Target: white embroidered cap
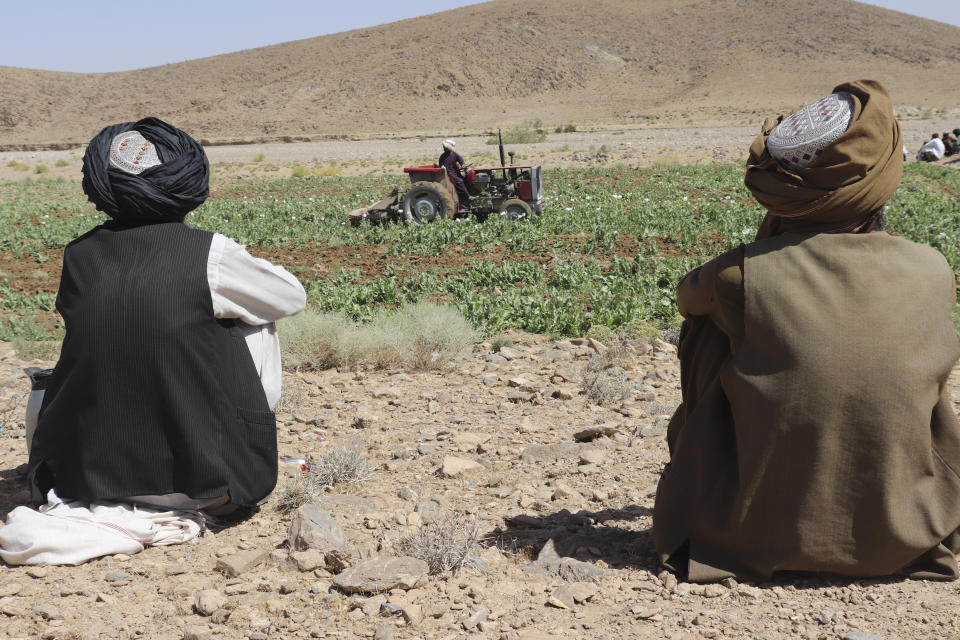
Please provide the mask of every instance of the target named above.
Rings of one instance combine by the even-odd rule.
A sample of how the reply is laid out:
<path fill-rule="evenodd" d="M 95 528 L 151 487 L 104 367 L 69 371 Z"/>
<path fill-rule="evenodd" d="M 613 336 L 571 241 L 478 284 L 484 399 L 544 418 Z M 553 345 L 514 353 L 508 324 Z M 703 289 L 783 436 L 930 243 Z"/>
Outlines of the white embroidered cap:
<path fill-rule="evenodd" d="M 157 152 L 155 145 L 143 137 L 141 133 L 131 130 L 116 135 L 111 142 L 109 162 L 111 166 L 131 174 L 138 175 L 149 168 L 162 164 Z"/>
<path fill-rule="evenodd" d="M 807 168 L 815 162 L 822 152 L 847 130 L 852 120 L 854 104 L 851 94 L 847 92 L 839 92 L 828 95 L 798 111 L 782 121 L 769 135 L 767 141 L 767 148 L 771 156 L 784 168 L 796 172 Z"/>
<path fill-rule="evenodd" d="M 451 149 L 452 150 L 455 146 L 455 141 L 451 139 L 446 139 L 442 142 L 442 146 L 447 149 Z"/>

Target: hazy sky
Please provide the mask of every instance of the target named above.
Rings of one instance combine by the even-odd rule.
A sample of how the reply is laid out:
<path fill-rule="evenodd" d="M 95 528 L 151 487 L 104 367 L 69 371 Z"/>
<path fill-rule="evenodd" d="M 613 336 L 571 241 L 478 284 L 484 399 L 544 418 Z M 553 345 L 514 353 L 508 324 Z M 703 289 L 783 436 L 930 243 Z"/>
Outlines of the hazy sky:
<path fill-rule="evenodd" d="M 49 2 L 4 2 L 0 13 L 0 65 L 75 72 L 104 72 L 148 67 L 387 23 L 476 3 L 466 0 L 164 0 L 156 2 L 109 0 L 53 0 Z M 870 3 L 960 26 L 959 0 L 864 0 Z"/>

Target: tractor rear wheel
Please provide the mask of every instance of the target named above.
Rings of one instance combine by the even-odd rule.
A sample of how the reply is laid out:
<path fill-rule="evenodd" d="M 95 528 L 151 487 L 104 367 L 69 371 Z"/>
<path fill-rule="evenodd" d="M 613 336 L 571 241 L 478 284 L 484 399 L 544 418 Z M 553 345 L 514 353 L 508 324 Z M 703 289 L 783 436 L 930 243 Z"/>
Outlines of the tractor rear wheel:
<path fill-rule="evenodd" d="M 532 214 L 532 210 L 528 203 L 519 199 L 513 198 L 505 201 L 501 206 L 498 211 L 501 215 L 505 215 L 509 219 L 519 221 L 528 219 Z"/>
<path fill-rule="evenodd" d="M 402 202 L 402 211 L 406 221 L 417 225 L 428 224 L 443 218 L 452 216 L 454 211 L 454 204 L 452 199 L 438 183 L 422 181 L 414 183 L 404 196 Z"/>

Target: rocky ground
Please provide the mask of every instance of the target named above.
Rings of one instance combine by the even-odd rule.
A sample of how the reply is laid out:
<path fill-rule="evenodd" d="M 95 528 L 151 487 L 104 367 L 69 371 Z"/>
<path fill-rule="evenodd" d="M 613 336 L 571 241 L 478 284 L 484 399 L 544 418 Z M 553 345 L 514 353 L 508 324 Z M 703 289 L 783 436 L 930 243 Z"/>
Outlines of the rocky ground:
<path fill-rule="evenodd" d="M 690 585 L 659 569 L 649 539 L 655 485 L 668 456 L 663 437 L 667 418 L 680 399 L 678 362 L 671 344 L 633 340 L 617 360 L 629 398 L 617 408 L 599 407 L 581 392 L 582 371 L 604 346 L 584 340 L 558 341 L 518 334 L 499 352 L 486 342 L 437 372 L 385 371 L 290 373 L 279 423 L 280 458 L 321 457 L 331 449 L 347 447 L 366 456 L 375 467 L 370 480 L 357 486 L 334 487 L 292 521 L 270 501 L 253 517 L 188 544 L 105 558 L 76 567 L 0 567 L 0 638 L 378 638 L 477 638 L 538 640 L 548 638 L 846 638 L 850 640 L 957 637 L 958 583 L 784 576 L 773 583 Z M 461 571 L 428 575 L 425 563 L 399 555 L 397 542 L 456 510 L 477 523 L 481 541 Z M 24 429 L 8 419 L 0 439 L 0 517 L 26 499 Z M 0 342 L 0 376 L 7 396 L 28 390 L 22 367 L 53 363 L 25 362 Z M 299 468 L 282 463 L 278 489 L 287 486 Z M 955 370 L 950 385 L 956 394 L 960 370 Z M 22 411 L 22 398 L 10 410 Z"/>

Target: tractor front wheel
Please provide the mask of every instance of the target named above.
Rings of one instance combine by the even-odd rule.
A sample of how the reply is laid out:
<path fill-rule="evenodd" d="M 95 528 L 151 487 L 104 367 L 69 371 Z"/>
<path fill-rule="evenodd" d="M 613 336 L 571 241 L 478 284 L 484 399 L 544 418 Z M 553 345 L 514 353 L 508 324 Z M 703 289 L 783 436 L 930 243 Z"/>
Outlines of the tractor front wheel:
<path fill-rule="evenodd" d="M 404 196 L 402 202 L 402 208 L 404 219 L 408 222 L 418 225 L 427 224 L 452 215 L 454 210 L 454 204 L 449 194 L 445 193 L 441 186 L 436 183 L 423 181 L 414 183 Z"/>
<path fill-rule="evenodd" d="M 528 219 L 532 214 L 532 210 L 528 203 L 519 199 L 513 198 L 505 201 L 497 211 L 502 215 L 506 216 L 510 220 L 520 221 Z"/>

